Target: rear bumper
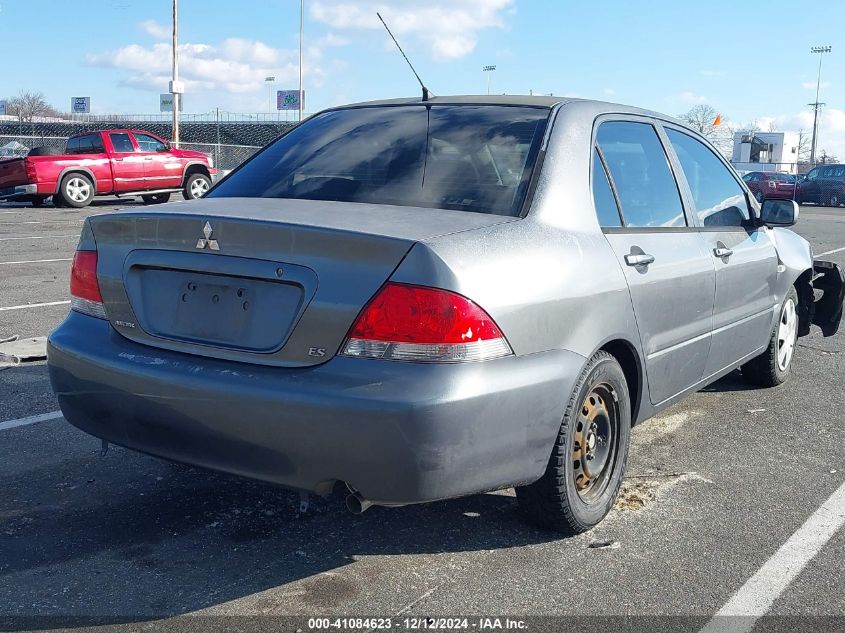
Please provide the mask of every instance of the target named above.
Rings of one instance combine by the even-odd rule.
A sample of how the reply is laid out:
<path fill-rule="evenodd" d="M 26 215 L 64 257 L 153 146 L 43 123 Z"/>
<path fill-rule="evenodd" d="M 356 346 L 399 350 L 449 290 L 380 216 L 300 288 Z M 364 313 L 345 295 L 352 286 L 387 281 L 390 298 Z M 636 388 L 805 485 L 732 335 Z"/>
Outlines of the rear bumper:
<path fill-rule="evenodd" d="M 30 197 L 38 194 L 38 186 L 35 184 L 25 184 L 21 185 L 0 189 L 0 200 L 13 200 Z"/>
<path fill-rule="evenodd" d="M 324 495 L 340 480 L 357 489 L 365 499 L 384 504 L 405 504 L 458 496 L 533 481 L 544 472 L 568 396 L 586 360 L 571 352 L 550 352 L 478 363 L 429 365 L 337 357 L 320 366 L 299 369 L 275 368 L 214 360 L 155 349 L 129 341 L 114 331 L 109 322 L 74 313 L 49 337 L 48 360 L 51 380 L 66 420 L 89 434 L 146 453 Z"/>

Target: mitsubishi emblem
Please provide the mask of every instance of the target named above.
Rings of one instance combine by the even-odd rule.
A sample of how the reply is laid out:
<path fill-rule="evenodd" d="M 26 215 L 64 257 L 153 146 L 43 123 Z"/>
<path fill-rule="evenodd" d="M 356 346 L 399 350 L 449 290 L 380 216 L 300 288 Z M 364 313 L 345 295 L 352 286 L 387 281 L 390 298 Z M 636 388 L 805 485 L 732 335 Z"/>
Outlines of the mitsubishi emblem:
<path fill-rule="evenodd" d="M 199 239 L 196 245 L 196 249 L 205 249 L 207 246 L 210 250 L 219 251 L 220 249 L 217 239 L 212 239 L 213 231 L 211 224 L 207 221 L 203 228 L 203 234 L 205 237 Z"/>

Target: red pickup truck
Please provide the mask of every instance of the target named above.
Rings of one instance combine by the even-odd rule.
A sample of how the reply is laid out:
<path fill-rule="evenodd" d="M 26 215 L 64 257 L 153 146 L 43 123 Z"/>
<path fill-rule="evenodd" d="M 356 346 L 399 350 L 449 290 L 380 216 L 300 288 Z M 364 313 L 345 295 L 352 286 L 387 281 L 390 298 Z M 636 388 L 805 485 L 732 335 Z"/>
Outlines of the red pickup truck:
<path fill-rule="evenodd" d="M 98 195 L 140 196 L 146 204 L 156 204 L 168 201 L 172 193 L 181 191 L 187 199 L 199 198 L 209 189 L 216 172 L 210 158 L 202 152 L 172 148 L 168 142 L 146 131 L 122 129 L 114 129 L 100 132 L 88 132 L 69 137 L 64 155 L 50 155 L 49 151 L 36 148 L 26 157 L 0 161 L 0 200 L 28 201 L 39 207 L 51 196 L 56 206 L 85 207 Z"/>

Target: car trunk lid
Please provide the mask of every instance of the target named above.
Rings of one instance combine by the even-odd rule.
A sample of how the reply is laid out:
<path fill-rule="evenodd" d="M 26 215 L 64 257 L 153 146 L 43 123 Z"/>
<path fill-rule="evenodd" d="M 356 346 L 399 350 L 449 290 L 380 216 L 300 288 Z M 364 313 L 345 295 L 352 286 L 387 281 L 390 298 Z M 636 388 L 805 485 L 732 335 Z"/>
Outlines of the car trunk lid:
<path fill-rule="evenodd" d="M 316 365 L 336 354 L 357 314 L 389 277 L 415 242 L 431 237 L 515 220 L 511 217 L 432 209 L 300 200 L 218 198 L 170 205 L 154 212 L 123 212 L 89 218 L 98 252 L 98 277 L 107 315 L 121 335 L 147 345 L 219 358 L 284 366 Z"/>

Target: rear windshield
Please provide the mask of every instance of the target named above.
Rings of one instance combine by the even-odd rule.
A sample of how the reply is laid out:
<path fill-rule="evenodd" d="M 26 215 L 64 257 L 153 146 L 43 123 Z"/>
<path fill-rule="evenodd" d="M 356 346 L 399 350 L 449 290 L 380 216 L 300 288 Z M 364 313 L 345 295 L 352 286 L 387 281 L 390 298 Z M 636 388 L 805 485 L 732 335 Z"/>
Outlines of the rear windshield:
<path fill-rule="evenodd" d="M 323 113 L 307 121 L 265 149 L 220 183 L 207 197 L 239 197 L 292 198 L 414 206 L 508 215 L 519 215 L 549 113 L 549 109 L 511 106 L 444 106 L 387 106 L 356 108 Z"/>

